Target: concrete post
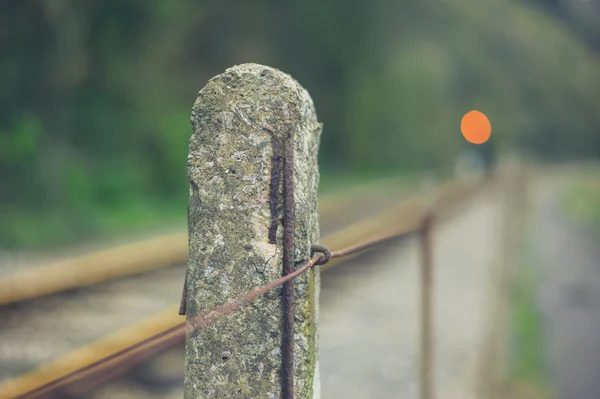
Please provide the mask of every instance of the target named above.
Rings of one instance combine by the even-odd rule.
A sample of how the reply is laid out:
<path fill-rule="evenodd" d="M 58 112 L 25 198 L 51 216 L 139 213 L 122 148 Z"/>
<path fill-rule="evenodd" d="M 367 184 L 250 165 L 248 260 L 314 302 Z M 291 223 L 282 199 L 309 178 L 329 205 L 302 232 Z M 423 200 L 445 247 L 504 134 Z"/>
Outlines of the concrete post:
<path fill-rule="evenodd" d="M 201 312 L 209 310 L 257 286 L 286 274 L 311 256 L 311 245 L 318 241 L 317 191 L 319 178 L 317 156 L 322 126 L 318 121 L 312 100 L 306 90 L 289 76 L 273 68 L 255 64 L 243 64 L 231 68 L 211 79 L 200 92 L 192 110 L 193 133 L 189 145 L 188 174 L 190 184 L 189 221 L 189 251 L 187 293 L 187 323 Z M 185 399 L 211 398 L 291 398 L 291 383 L 296 398 L 319 398 L 317 337 L 319 268 L 313 268 L 289 285 L 273 290 L 237 312 L 198 332 L 188 331 L 186 343 Z M 285 317 L 290 306 L 294 312 Z"/>

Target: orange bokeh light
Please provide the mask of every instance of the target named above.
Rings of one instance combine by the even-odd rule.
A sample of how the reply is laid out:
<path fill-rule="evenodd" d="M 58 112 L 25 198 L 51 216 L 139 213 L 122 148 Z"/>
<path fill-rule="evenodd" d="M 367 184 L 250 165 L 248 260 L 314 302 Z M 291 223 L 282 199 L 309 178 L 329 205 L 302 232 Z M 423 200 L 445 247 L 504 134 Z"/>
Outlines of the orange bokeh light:
<path fill-rule="evenodd" d="M 483 144 L 490 138 L 491 132 L 491 124 L 488 118 L 482 112 L 473 109 L 464 115 L 461 122 L 461 131 L 466 140 L 474 144 Z"/>

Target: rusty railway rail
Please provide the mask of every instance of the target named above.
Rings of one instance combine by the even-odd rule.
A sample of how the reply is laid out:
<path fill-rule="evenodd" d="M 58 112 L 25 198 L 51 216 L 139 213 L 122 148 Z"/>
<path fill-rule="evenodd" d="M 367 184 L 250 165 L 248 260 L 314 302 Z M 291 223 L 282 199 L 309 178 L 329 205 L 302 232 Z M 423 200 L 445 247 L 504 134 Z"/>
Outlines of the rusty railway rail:
<path fill-rule="evenodd" d="M 169 348 L 185 340 L 185 324 L 177 314 L 177 304 L 165 311 L 146 320 L 69 354 L 39 369 L 7 382 L 0 386 L 0 398 L 49 398 L 78 395 L 127 372 L 127 371 Z M 323 271 L 340 264 L 342 257 L 347 258 L 387 241 L 418 231 L 425 214 L 424 202 L 418 197 L 412 197 L 394 207 L 368 219 L 350 226 L 325 238 L 322 243 L 333 248 L 346 247 L 348 248 L 332 252 L 332 260 L 322 267 Z M 202 315 L 195 324 L 197 328 L 201 328 L 230 313 L 271 289 L 296 277 L 312 266 L 321 259 L 322 255 L 314 258 L 302 267 L 290 274 L 261 287 L 256 288 L 249 293 Z M 453 182 L 445 184 L 438 188 L 434 206 L 436 214 L 443 214 L 450 210 L 460 200 L 480 189 L 479 184 L 469 186 L 459 183 Z"/>
<path fill-rule="evenodd" d="M 167 234 L 135 242 L 102 249 L 19 271 L 15 273 L 0 277 L 0 307 L 65 291 L 82 288 L 105 282 L 145 273 L 158 269 L 186 263 L 188 255 L 188 241 L 187 230 L 177 233 Z M 405 178 L 390 178 L 383 181 L 367 183 L 324 196 L 318 206 L 322 215 L 336 219 L 336 215 L 350 211 L 357 206 L 354 202 L 364 203 L 379 195 L 397 194 L 399 190 L 406 190 L 407 182 Z"/>
<path fill-rule="evenodd" d="M 82 394 L 100 385 L 121 374 L 157 354 L 185 340 L 186 328 L 186 322 L 181 322 L 176 325 L 142 341 L 129 346 L 113 354 L 107 356 L 89 365 L 16 397 L 16 399 L 22 399 L 71 397 Z M 251 302 L 272 289 L 280 286 L 296 278 L 320 262 L 329 258 L 334 259 L 356 254 L 396 238 L 418 231 L 419 226 L 414 226 L 413 229 L 391 236 L 379 238 L 335 251 L 327 255 L 317 255 L 291 273 L 242 295 L 214 309 L 200 314 L 189 322 L 188 333 L 192 333 L 208 326 L 232 313 L 239 308 Z"/>

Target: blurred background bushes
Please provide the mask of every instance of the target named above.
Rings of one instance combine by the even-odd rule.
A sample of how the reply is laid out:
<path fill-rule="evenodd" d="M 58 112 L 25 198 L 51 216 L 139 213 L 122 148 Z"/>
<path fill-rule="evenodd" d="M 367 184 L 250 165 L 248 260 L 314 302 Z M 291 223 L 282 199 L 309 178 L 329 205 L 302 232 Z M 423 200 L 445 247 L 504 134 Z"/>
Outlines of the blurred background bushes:
<path fill-rule="evenodd" d="M 324 174 L 348 173 L 403 172 L 450 167 L 466 144 L 459 131 L 461 115 L 474 108 L 486 113 L 492 122 L 494 143 L 501 149 L 512 148 L 547 159 L 579 159 L 600 154 L 600 6 L 594 1 L 538 0 L 462 0 L 398 1 L 338 0 L 273 1 L 59 0 L 1 0 L 0 5 L 0 216 L 0 246 L 11 248 L 36 247 L 92 237 L 132 228 L 156 227 L 185 219 L 187 197 L 186 154 L 191 128 L 188 117 L 197 92 L 213 76 L 238 63 L 255 62 L 270 65 L 291 74 L 311 93 L 324 128 L 320 163 Z"/>

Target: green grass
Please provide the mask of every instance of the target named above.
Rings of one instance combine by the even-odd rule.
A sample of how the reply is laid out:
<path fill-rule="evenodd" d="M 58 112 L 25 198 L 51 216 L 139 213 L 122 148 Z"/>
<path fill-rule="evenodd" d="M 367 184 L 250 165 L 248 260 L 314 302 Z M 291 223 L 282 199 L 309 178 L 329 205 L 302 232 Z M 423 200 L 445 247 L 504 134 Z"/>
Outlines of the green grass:
<path fill-rule="evenodd" d="M 368 184 L 373 186 L 384 185 L 394 180 L 405 182 L 413 182 L 418 179 L 418 175 L 414 174 L 401 174 L 396 171 L 383 172 L 381 171 L 367 171 L 357 172 L 339 171 L 321 174 L 319 189 L 319 196 L 334 194 L 342 192 L 352 192 L 356 188 L 358 189 Z"/>
<path fill-rule="evenodd" d="M 512 375 L 518 379 L 525 380 L 535 383 L 543 382 L 543 366 L 541 346 L 542 333 L 541 324 L 541 317 L 537 310 L 534 297 L 537 285 L 537 279 L 531 268 L 526 268 L 522 269 L 514 284 L 511 293 L 511 321 L 513 329 L 514 348 L 513 359 L 511 367 Z"/>
<path fill-rule="evenodd" d="M 509 305 L 510 313 L 511 351 L 507 389 L 506 395 L 512 399 L 546 399 L 553 398 L 543 356 L 543 336 L 542 318 L 536 303 L 536 294 L 539 286 L 540 276 L 537 268 L 526 258 L 521 267 L 517 270 L 511 283 Z"/>
<path fill-rule="evenodd" d="M 187 213 L 187 199 L 158 203 L 139 201 L 121 207 L 104 209 L 100 208 L 91 208 L 81 212 L 63 211 L 13 211 L 3 210 L 2 215 L 3 222 L 0 226 L 0 247 L 12 250 L 38 250 L 55 249 L 95 241 L 111 241 L 146 232 L 160 231 L 177 227 L 185 228 Z"/>
<path fill-rule="evenodd" d="M 565 184 L 562 195 L 562 202 L 565 213 L 569 219 L 581 227 L 591 229 L 600 235 L 600 172 L 582 174 L 574 180 Z"/>
<path fill-rule="evenodd" d="M 142 198 L 112 207 L 101 207 L 89 205 L 82 206 L 78 209 L 70 209 L 46 211 L 28 211 L 17 209 L 0 209 L 0 248 L 11 250 L 40 250 L 66 248 L 75 245 L 97 241 L 119 241 L 120 238 L 127 239 L 133 236 L 177 228 L 185 229 L 187 217 L 187 201 L 187 197 L 159 202 Z M 359 173 L 339 172 L 322 174 L 319 190 L 319 197 L 334 197 L 338 194 L 351 196 L 364 193 L 364 186 L 368 184 L 373 191 L 397 179 L 399 192 L 406 189 L 409 184 L 417 179 L 417 175 L 406 175 L 402 177 L 398 173 L 364 172 Z"/>

